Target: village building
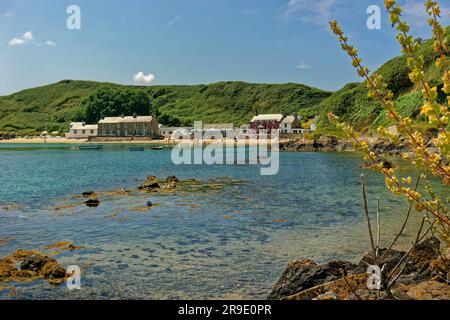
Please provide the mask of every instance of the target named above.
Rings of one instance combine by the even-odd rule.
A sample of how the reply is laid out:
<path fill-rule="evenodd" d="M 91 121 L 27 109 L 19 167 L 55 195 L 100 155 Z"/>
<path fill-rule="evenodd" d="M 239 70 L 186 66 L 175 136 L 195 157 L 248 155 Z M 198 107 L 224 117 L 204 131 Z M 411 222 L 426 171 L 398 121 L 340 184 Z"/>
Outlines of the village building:
<path fill-rule="evenodd" d="M 266 114 L 264 115 L 258 115 L 253 117 L 251 121 L 251 129 L 258 133 L 262 130 L 266 130 L 269 134 L 272 130 L 278 130 L 280 129 L 280 125 L 284 117 L 282 114 Z"/>
<path fill-rule="evenodd" d="M 100 120 L 98 124 L 98 132 L 99 136 L 106 137 L 154 137 L 159 134 L 158 123 L 156 118 L 152 116 L 138 116 L 135 114 L 132 116 L 107 117 Z"/>
<path fill-rule="evenodd" d="M 280 126 L 280 133 L 283 134 L 300 134 L 302 133 L 302 129 L 301 125 L 300 120 L 297 114 L 292 115 L 294 116 L 287 116 L 282 119 Z"/>
<path fill-rule="evenodd" d="M 88 125 L 83 122 L 73 122 L 71 123 L 70 124 L 69 133 L 65 133 L 65 137 L 69 139 L 87 139 L 90 137 L 94 137 L 98 135 L 98 125 Z"/>

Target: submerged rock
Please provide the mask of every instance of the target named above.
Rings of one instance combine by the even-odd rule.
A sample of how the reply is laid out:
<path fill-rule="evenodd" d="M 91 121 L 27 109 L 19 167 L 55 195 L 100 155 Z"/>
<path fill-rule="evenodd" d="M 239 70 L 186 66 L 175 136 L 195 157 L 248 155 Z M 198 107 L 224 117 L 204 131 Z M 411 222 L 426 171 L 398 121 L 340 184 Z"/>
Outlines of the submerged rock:
<path fill-rule="evenodd" d="M 170 176 L 166 178 L 166 182 L 173 182 L 177 183 L 181 181 L 175 176 Z"/>
<path fill-rule="evenodd" d="M 25 270 L 39 272 L 41 271 L 45 264 L 51 260 L 49 257 L 38 254 L 34 254 L 25 258 L 20 265 L 20 270 Z"/>
<path fill-rule="evenodd" d="M 158 180 L 156 176 L 147 176 L 146 180 L 137 188 L 140 190 L 145 190 L 150 191 L 155 189 L 159 189 L 160 187 Z"/>
<path fill-rule="evenodd" d="M 86 206 L 91 207 L 98 207 L 100 205 L 100 201 L 97 199 L 90 199 L 84 202 Z"/>
<path fill-rule="evenodd" d="M 34 251 L 21 251 L 19 250 L 9 256 L 0 259 L 0 281 L 27 282 L 33 281 L 39 279 L 46 279 L 49 283 L 58 285 L 63 283 L 66 278 L 66 270 L 54 259 L 42 253 Z"/>
<path fill-rule="evenodd" d="M 89 198 L 94 196 L 97 194 L 93 191 L 85 191 L 87 192 L 83 192 L 82 195 L 84 198 Z"/>
<path fill-rule="evenodd" d="M 73 251 L 81 249 L 81 247 L 79 246 L 74 245 L 73 243 L 68 241 L 63 241 L 65 242 L 57 242 L 53 244 L 45 246 L 44 248 L 47 249 L 57 250 L 68 251 Z"/>

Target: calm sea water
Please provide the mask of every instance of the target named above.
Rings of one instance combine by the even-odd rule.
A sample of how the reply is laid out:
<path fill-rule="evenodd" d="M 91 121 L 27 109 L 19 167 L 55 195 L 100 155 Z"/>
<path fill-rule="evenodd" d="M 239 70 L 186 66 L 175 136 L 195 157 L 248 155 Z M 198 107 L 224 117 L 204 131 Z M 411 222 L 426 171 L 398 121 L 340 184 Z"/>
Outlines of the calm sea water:
<path fill-rule="evenodd" d="M 408 206 L 401 200 L 386 193 L 382 177 L 359 168 L 361 161 L 358 155 L 335 153 L 281 153 L 280 170 L 277 176 L 260 176 L 258 166 L 176 166 L 171 163 L 171 150 L 138 152 L 128 152 L 125 145 L 105 146 L 103 151 L 79 151 L 68 145 L 0 145 L 0 238 L 11 238 L 8 244 L 0 248 L 0 257 L 19 249 L 35 249 L 59 241 L 71 241 L 84 249 L 65 253 L 56 258 L 65 266 L 78 265 L 83 268 L 82 291 L 69 291 L 65 286 L 54 287 L 43 281 L 26 284 L 15 284 L 17 295 L 13 298 L 28 299 L 167 299 L 241 298 L 252 299 L 265 298 L 290 260 L 309 258 L 322 262 L 334 259 L 356 259 L 369 248 L 361 198 L 360 173 L 367 174 L 371 209 L 375 208 L 377 195 L 381 197 L 382 231 L 386 242 L 399 227 Z M 146 175 L 164 176 L 175 175 L 182 179 L 194 178 L 200 180 L 223 178 L 239 179 L 242 183 L 227 186 L 217 192 L 177 194 L 163 196 L 143 194 L 126 197 L 110 197 L 97 208 L 77 207 L 55 212 L 54 206 L 67 204 L 71 196 L 87 190 L 116 190 L 122 188 L 135 188 Z M 149 200 L 160 205 L 147 212 L 133 212 L 131 208 L 144 205 Z M 405 246 L 413 232 L 414 220 L 401 241 Z"/>

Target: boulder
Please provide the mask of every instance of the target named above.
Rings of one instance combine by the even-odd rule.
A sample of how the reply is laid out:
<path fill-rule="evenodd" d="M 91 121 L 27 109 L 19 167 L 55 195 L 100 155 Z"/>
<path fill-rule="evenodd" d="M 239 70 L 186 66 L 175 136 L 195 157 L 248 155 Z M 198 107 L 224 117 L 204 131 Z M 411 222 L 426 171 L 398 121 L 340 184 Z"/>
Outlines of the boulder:
<path fill-rule="evenodd" d="M 277 283 L 272 290 L 268 297 L 269 300 L 279 300 L 295 294 L 301 291 L 326 283 L 336 280 L 342 277 L 343 273 L 350 273 L 356 266 L 349 262 L 345 261 L 333 261 L 323 265 L 317 265 L 313 260 L 302 260 L 300 261 L 295 261 L 288 264 L 287 268 Z"/>
<path fill-rule="evenodd" d="M 31 271 L 40 272 L 45 265 L 50 261 L 54 259 L 52 259 L 46 256 L 37 254 L 33 255 L 28 256 L 21 262 L 20 266 L 20 270 L 24 270 Z"/>
<path fill-rule="evenodd" d="M 378 263 L 381 269 L 384 265 L 385 272 L 389 272 L 395 267 L 405 254 L 405 252 L 398 251 L 391 249 L 387 255 L 385 256 L 383 260 Z M 368 265 L 374 265 L 375 263 L 372 251 L 370 251 L 362 257 L 355 271 L 357 273 L 366 273 L 367 271 Z M 379 255 L 380 257 L 384 255 L 387 249 L 379 249 Z"/>
<path fill-rule="evenodd" d="M 98 207 L 100 205 L 100 201 L 97 199 L 90 199 L 86 201 L 85 200 L 84 204 L 89 207 Z"/>
<path fill-rule="evenodd" d="M 51 259 L 42 267 L 41 274 L 45 279 L 64 279 L 66 275 L 66 270 L 59 265 L 56 260 Z"/>
<path fill-rule="evenodd" d="M 165 189 L 175 189 L 177 187 L 177 183 L 174 181 L 169 181 L 167 185 L 165 185 Z"/>
<path fill-rule="evenodd" d="M 160 187 L 158 180 L 156 176 L 148 176 L 144 182 L 144 183 L 139 186 L 138 189 L 141 190 L 150 190 L 159 189 Z"/>
<path fill-rule="evenodd" d="M 166 178 L 166 182 L 173 182 L 177 183 L 181 181 L 175 176 L 170 176 Z"/>
<path fill-rule="evenodd" d="M 338 139 L 336 137 L 332 136 L 322 135 L 318 140 L 317 142 L 327 148 L 332 148 L 336 147 L 339 143 Z"/>
<path fill-rule="evenodd" d="M 83 192 L 82 195 L 84 198 L 88 198 L 96 195 L 97 194 L 93 191 L 85 191 L 87 192 Z"/>

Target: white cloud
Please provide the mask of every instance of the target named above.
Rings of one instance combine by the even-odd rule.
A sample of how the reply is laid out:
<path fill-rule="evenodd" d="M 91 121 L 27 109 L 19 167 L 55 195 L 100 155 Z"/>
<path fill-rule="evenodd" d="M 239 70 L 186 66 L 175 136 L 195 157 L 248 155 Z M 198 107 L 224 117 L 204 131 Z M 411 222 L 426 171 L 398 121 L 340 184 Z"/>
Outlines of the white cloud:
<path fill-rule="evenodd" d="M 301 70 L 305 70 L 309 69 L 309 66 L 306 64 L 302 62 L 302 64 L 301 62 L 298 66 L 297 64 L 297 68 Z"/>
<path fill-rule="evenodd" d="M 40 47 L 41 46 L 56 46 L 56 44 L 54 41 L 48 40 L 44 42 L 35 42 L 35 38 L 32 32 L 30 31 L 29 31 L 18 37 L 13 38 L 8 42 L 9 46 L 22 46 L 27 45 L 32 43 L 36 46 Z"/>
<path fill-rule="evenodd" d="M 309 22 L 320 25 L 327 22 L 331 19 L 332 15 L 333 8 L 337 0 L 317 0 L 313 1 L 309 0 L 289 0 L 283 11 L 283 20 L 289 20 L 295 16 L 300 12 L 304 13 L 300 19 L 304 21 Z"/>
<path fill-rule="evenodd" d="M 139 72 L 135 75 L 134 76 L 134 80 L 136 83 L 149 84 L 155 80 L 155 76 L 152 74 L 145 75 L 143 71 Z"/>
<path fill-rule="evenodd" d="M 174 24 L 183 18 L 183 15 L 179 15 L 177 16 L 171 20 L 168 24 L 169 27 L 173 26 Z"/>
<path fill-rule="evenodd" d="M 25 45 L 34 41 L 34 37 L 32 32 L 30 31 L 29 31 L 20 36 L 12 38 L 9 42 L 9 46 L 16 46 Z"/>

